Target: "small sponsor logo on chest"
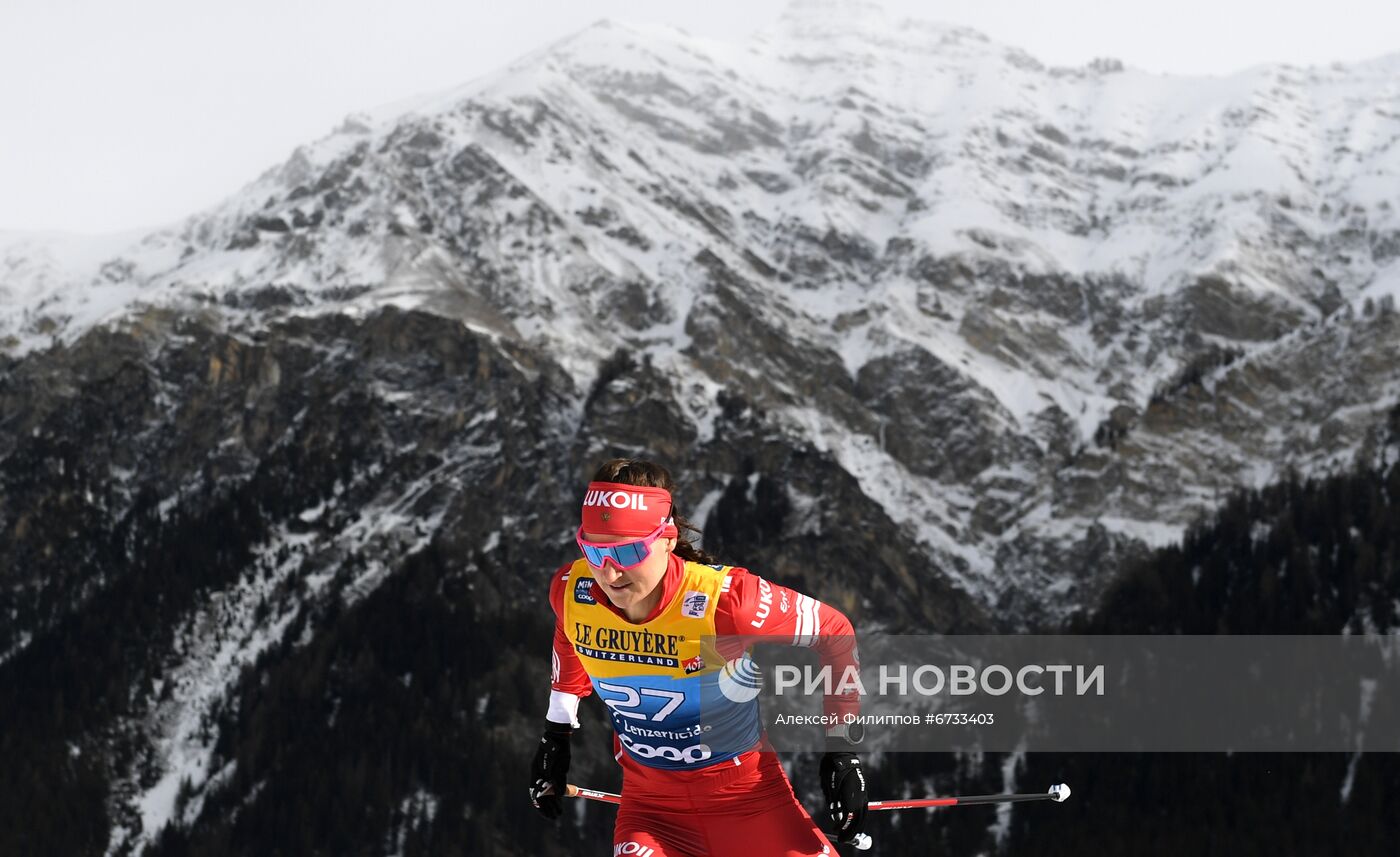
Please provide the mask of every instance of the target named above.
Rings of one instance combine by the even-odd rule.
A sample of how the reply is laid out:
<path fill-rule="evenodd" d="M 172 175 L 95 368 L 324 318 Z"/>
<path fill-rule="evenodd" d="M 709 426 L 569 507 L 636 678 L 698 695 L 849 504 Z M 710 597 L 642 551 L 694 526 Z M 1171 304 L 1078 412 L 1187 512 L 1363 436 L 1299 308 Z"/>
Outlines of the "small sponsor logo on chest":
<path fill-rule="evenodd" d="M 681 612 L 684 616 L 692 618 L 701 618 L 705 615 L 709 598 L 707 593 L 691 590 L 686 592 L 682 600 Z"/>

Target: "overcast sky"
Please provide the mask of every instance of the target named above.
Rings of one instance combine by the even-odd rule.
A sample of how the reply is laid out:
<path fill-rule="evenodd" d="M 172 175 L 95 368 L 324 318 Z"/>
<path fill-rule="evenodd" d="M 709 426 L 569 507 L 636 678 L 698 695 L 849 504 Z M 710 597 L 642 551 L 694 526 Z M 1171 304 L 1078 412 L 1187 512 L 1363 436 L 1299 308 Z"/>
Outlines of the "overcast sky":
<path fill-rule="evenodd" d="M 162 225 L 216 202 L 289 155 L 294 146 L 325 134 L 350 112 L 461 84 L 600 18 L 668 23 L 707 37 L 739 41 L 778 18 L 787 0 L 528 0 L 512 4 L 474 0 L 63 0 L 0 0 L 0 229 L 100 232 Z M 969 25 L 1053 64 L 1079 64 L 1104 55 L 1153 72 L 1223 74 L 1263 62 L 1311 64 L 1358 60 L 1400 51 L 1400 2 L 1372 0 L 988 0 L 972 3 L 943 0 L 883 0 L 892 13 Z"/>

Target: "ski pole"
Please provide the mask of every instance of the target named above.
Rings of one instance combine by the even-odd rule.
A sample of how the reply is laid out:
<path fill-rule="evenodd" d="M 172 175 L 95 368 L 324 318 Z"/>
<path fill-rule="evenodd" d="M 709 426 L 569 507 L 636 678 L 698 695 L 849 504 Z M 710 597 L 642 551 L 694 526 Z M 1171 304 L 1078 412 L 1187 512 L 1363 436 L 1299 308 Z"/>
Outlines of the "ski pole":
<path fill-rule="evenodd" d="M 620 795 L 612 793 L 583 788 L 572 784 L 566 784 L 566 796 L 599 801 L 614 804 L 620 804 L 621 800 Z"/>
<path fill-rule="evenodd" d="M 871 801 L 866 805 L 870 811 L 910 809 L 915 808 L 961 806 L 1047 800 L 1062 802 L 1070 796 L 1071 791 L 1067 784 L 1056 784 L 1044 793 L 1030 793 L 952 797 L 902 800 Z"/>
<path fill-rule="evenodd" d="M 617 794 L 584 788 L 571 784 L 566 784 L 565 796 L 598 801 L 613 804 L 620 804 L 622 798 Z M 856 836 L 855 840 L 851 843 L 858 850 L 869 850 L 872 846 L 872 838 L 862 832 Z"/>
<path fill-rule="evenodd" d="M 946 807 L 1047 800 L 1063 802 L 1071 795 L 1071 788 L 1066 784 L 1056 784 L 1044 793 L 1028 793 L 897 800 L 869 801 L 866 807 L 872 811 L 938 807 Z M 618 794 L 589 789 L 570 784 L 566 785 L 566 796 L 599 801 L 619 805 L 622 799 Z"/>
<path fill-rule="evenodd" d="M 874 801 L 868 802 L 867 807 L 869 811 L 899 810 L 906 809 L 979 805 L 1048 800 L 1063 802 L 1071 796 L 1071 788 L 1066 784 L 1055 784 L 1044 793 L 1027 793 L 991 795 L 958 796 L 939 798 Z M 566 788 L 566 796 L 599 801 L 619 805 L 622 798 L 618 794 L 583 788 L 569 783 Z M 859 850 L 868 850 L 873 842 L 867 834 L 859 834 L 853 844 Z"/>

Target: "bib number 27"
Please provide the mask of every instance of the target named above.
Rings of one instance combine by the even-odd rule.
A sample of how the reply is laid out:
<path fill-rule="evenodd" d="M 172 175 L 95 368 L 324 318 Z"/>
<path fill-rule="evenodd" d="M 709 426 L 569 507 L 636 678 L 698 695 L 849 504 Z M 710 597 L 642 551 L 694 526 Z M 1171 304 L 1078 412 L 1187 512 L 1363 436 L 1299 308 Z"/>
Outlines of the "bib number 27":
<path fill-rule="evenodd" d="M 622 695 L 621 700 L 600 695 L 603 700 L 617 715 L 631 719 L 659 722 L 663 720 L 681 706 L 687 695 L 683 692 L 671 691 L 649 688 L 636 689 L 630 686 L 598 681 L 599 690 Z M 662 705 L 655 713 L 649 716 L 643 710 L 643 696 L 662 700 Z"/>

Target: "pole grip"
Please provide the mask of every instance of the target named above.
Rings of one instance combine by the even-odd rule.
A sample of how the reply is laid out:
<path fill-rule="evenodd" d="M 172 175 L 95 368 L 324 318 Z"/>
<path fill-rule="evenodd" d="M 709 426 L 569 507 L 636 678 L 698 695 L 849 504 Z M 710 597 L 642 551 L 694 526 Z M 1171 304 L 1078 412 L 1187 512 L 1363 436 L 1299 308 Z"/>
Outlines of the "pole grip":
<path fill-rule="evenodd" d="M 612 793 L 583 788 L 573 784 L 566 784 L 565 797 L 579 798 L 598 801 L 615 804 L 620 804 L 620 795 Z"/>

